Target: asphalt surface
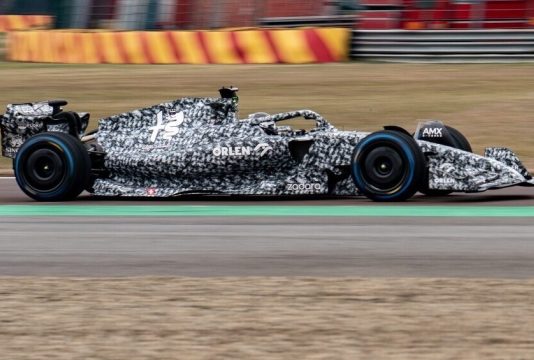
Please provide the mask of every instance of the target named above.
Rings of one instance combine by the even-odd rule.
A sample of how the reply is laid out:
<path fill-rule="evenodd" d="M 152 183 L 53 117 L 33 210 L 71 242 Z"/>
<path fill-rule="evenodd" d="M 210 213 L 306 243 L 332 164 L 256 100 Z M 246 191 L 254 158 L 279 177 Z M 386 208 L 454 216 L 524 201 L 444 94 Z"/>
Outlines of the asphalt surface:
<path fill-rule="evenodd" d="M 377 217 L 367 218 L 349 217 L 187 217 L 7 217 L 0 219 L 0 275 L 101 276 L 164 275 L 193 276 L 369 276 L 534 278 L 534 218 L 467 218 Z M 310 206 L 315 205 L 377 205 L 364 199 L 325 199 L 321 200 L 293 199 L 206 197 L 167 201 L 105 200 L 82 196 L 78 201 L 63 205 L 173 205 L 182 204 L 237 205 L 246 204 Z M 435 199 L 418 196 L 406 206 L 432 205 L 534 206 L 534 189 L 518 187 L 479 194 L 464 194 Z M 13 179 L 0 179 L 0 204 L 33 204 L 20 192 Z"/>

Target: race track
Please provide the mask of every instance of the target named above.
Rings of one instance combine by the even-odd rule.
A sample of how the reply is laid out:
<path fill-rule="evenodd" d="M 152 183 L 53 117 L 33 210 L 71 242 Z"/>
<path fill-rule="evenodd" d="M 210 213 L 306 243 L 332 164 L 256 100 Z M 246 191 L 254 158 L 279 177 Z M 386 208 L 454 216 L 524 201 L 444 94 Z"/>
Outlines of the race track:
<path fill-rule="evenodd" d="M 209 197 L 159 201 L 94 199 L 87 195 L 74 202 L 59 204 L 37 204 L 23 195 L 12 178 L 0 178 L 0 210 L 4 214 L 0 220 L 0 275 L 107 276 L 150 275 L 205 276 L 247 275 L 262 276 L 288 275 L 309 276 L 365 276 L 526 278 L 534 276 L 534 189 L 519 187 L 477 194 L 464 194 L 435 199 L 418 196 L 411 201 L 395 207 L 400 216 L 385 213 L 393 205 L 373 203 L 365 199 L 285 199 Z M 153 214 L 120 215 L 91 213 L 91 209 L 140 208 L 161 209 L 163 215 Z M 267 216 L 255 216 L 251 214 L 212 216 L 208 210 L 222 207 L 226 209 L 246 209 L 259 206 Z M 291 216 L 291 209 L 319 209 L 340 213 L 341 206 L 349 206 L 345 216 Z M 175 212 L 167 217 L 164 209 L 200 209 L 196 214 Z M 460 216 L 458 210 L 476 208 L 472 216 Z M 85 211 L 91 216 L 67 216 L 70 208 L 74 214 Z M 366 207 L 373 216 L 355 216 Z M 439 209 L 439 216 L 423 213 L 434 208 Z M 280 208 L 290 215 L 271 214 Z M 21 209 L 17 216 L 8 213 L 13 209 Z M 486 208 L 496 212 L 484 212 Z"/>

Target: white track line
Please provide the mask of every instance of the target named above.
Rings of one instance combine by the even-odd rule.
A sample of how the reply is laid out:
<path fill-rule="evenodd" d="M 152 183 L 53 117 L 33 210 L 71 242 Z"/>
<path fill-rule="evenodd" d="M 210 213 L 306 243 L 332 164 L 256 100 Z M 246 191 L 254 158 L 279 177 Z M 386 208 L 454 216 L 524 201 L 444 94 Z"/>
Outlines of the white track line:
<path fill-rule="evenodd" d="M 8 179 L 11 180 L 15 179 L 15 177 L 4 177 L 0 176 L 0 180 Z"/>

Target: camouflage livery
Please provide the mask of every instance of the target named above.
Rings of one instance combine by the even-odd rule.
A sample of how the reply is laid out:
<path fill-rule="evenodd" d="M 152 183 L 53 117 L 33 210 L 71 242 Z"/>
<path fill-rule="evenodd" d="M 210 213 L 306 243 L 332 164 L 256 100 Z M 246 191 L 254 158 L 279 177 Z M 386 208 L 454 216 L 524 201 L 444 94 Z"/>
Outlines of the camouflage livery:
<path fill-rule="evenodd" d="M 531 177 L 521 164 L 513 152 L 504 148 L 486 148 L 485 157 L 446 146 L 423 141 L 418 141 L 423 151 L 427 154 L 429 174 L 429 189 L 451 190 L 462 192 L 476 192 L 522 184 L 534 184 Z"/>
<path fill-rule="evenodd" d="M 236 100 L 221 98 L 185 98 L 101 119 L 96 133 L 79 137 L 85 144 L 91 157 L 95 174 L 91 192 L 100 196 L 166 197 L 190 194 L 270 195 L 359 195 L 351 177 L 352 154 L 356 145 L 370 133 L 354 131 L 340 131 L 318 114 L 308 109 L 271 115 L 263 113 L 254 114 L 244 119 L 238 119 Z M 416 140 L 427 159 L 429 189 L 473 192 L 516 185 L 534 185 L 533 180 L 514 153 L 505 148 L 488 148 L 482 156 L 430 141 Z M 13 158 L 24 141 L 34 134 L 45 131 L 68 131 L 60 124 L 53 125 L 49 120 L 54 111 L 47 103 L 10 105 L 1 122 L 3 155 Z M 315 128 L 305 131 L 281 125 L 282 121 L 302 117 L 315 123 Z"/>
<path fill-rule="evenodd" d="M 12 104 L 7 106 L 7 110 L 1 120 L 0 124 L 2 140 L 2 155 L 10 158 L 14 158 L 18 149 L 27 139 L 36 134 L 48 131 L 69 132 L 67 123 L 59 123 L 54 118 L 55 113 L 61 110 L 56 109 L 47 102 L 36 102 L 38 103 Z M 81 122 L 80 134 L 81 136 L 88 126 L 89 115 L 85 113 L 78 114 Z"/>
<path fill-rule="evenodd" d="M 96 179 L 94 186 L 94 194 L 106 196 L 168 196 L 195 193 L 262 195 L 337 194 L 347 195 L 355 194 L 356 190 L 351 180 L 344 184 L 340 181 L 349 178 L 350 157 L 355 145 L 366 133 L 338 131 L 316 113 L 307 110 L 238 120 L 232 101 L 218 98 L 189 99 L 185 98 L 101 120 L 96 140 L 106 154 L 105 166 L 109 173 L 109 177 Z M 316 122 L 317 128 L 306 132 L 276 126 L 277 122 L 300 116 Z M 292 148 L 306 148 L 306 156 L 298 157 Z"/>
<path fill-rule="evenodd" d="M 17 150 L 24 142 L 27 139 L 33 135 L 46 131 L 45 119 L 53 114 L 53 108 L 45 102 L 31 104 L 11 104 L 7 106 L 7 110 L 2 119 L 1 127 L 2 143 L 2 156 L 14 158 Z"/>

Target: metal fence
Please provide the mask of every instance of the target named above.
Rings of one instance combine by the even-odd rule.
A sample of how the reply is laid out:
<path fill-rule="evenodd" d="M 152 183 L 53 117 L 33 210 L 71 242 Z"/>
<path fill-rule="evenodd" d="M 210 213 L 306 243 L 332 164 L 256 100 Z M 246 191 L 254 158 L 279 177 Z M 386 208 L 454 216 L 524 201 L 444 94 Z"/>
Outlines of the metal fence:
<path fill-rule="evenodd" d="M 507 62 L 534 61 L 534 30 L 521 30 L 512 29 L 508 30 L 458 30 L 454 31 L 446 30 L 383 30 L 353 31 L 351 54 L 352 59 L 377 61 L 398 62 Z"/>

